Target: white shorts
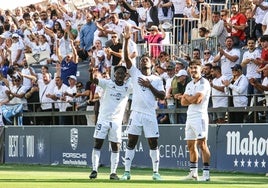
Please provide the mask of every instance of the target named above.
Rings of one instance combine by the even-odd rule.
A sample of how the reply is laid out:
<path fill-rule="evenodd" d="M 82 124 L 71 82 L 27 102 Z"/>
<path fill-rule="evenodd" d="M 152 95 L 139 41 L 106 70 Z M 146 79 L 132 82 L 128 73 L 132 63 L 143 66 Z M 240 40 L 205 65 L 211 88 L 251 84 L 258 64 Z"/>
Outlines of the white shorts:
<path fill-rule="evenodd" d="M 188 119 L 186 120 L 185 135 L 185 140 L 196 140 L 200 139 L 205 138 L 207 139 L 208 135 L 208 125 L 209 121 L 208 118 L 199 118 L 197 119 Z"/>
<path fill-rule="evenodd" d="M 107 134 L 108 136 L 108 140 L 112 142 L 119 143 L 121 143 L 122 128 L 122 124 L 120 123 L 111 122 L 105 121 L 98 121 L 95 128 L 94 135 L 93 137 L 99 139 L 105 139 Z"/>
<path fill-rule="evenodd" d="M 145 138 L 157 138 L 161 135 L 159 135 L 159 130 L 157 120 L 155 115 L 150 115 L 138 112 L 132 111 L 129 119 L 129 123 L 127 131 L 128 134 L 138 135 L 142 135 L 141 134 L 143 130 Z"/>

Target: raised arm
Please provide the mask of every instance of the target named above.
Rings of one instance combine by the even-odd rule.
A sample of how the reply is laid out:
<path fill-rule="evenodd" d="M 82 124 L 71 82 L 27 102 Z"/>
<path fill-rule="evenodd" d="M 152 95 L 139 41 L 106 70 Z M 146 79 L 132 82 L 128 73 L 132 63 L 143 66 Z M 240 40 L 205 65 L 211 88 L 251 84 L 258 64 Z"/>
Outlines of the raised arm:
<path fill-rule="evenodd" d="M 124 39 L 123 48 L 124 54 L 124 58 L 126 65 L 127 69 L 130 69 L 132 66 L 132 62 L 129 56 L 129 41 L 131 36 L 130 27 L 131 26 L 126 26 L 123 34 Z"/>

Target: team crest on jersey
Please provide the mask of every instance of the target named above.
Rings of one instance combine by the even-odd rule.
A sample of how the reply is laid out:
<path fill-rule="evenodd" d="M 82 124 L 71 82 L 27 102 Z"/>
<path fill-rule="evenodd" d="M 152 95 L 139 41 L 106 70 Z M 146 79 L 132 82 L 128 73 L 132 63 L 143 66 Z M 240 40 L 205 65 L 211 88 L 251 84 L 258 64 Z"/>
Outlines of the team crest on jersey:
<path fill-rule="evenodd" d="M 78 129 L 76 128 L 72 128 L 70 131 L 70 140 L 71 146 L 73 150 L 76 150 L 78 145 Z"/>

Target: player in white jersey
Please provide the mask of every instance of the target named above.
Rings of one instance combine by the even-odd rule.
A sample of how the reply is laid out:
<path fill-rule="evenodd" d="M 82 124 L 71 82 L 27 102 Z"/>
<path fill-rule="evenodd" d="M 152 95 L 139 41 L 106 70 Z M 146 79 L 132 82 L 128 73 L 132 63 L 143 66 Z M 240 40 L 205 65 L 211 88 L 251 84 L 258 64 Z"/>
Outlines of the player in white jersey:
<path fill-rule="evenodd" d="M 152 74 L 151 70 L 152 66 L 151 61 L 149 57 L 142 57 L 140 61 L 140 70 L 136 67 L 132 61 L 129 56 L 129 39 L 131 36 L 130 27 L 126 26 L 124 33 L 124 45 L 123 49 L 125 62 L 132 80 L 133 86 L 133 94 L 132 99 L 131 114 L 129 119 L 128 132 L 128 141 L 126 150 L 125 155 L 125 171 L 121 179 L 124 180 L 130 180 L 130 170 L 132 161 L 134 157 L 135 151 L 135 147 L 137 143 L 139 136 L 143 131 L 145 136 L 148 140 L 149 145 L 150 149 L 150 156 L 152 161 L 153 167 L 153 180 L 161 180 L 161 176 L 158 172 L 159 166 L 159 156 L 158 141 L 159 133 L 155 110 L 156 98 L 163 99 L 165 98 L 165 94 L 163 85 L 163 81 L 158 77 Z"/>
<path fill-rule="evenodd" d="M 103 144 L 105 138 L 108 134 L 108 140 L 110 141 L 112 150 L 111 153 L 111 169 L 110 180 L 119 180 L 116 172 L 119 160 L 119 154 L 121 139 L 122 125 L 123 117 L 130 92 L 132 91 L 132 86 L 129 81 L 125 82 L 126 75 L 127 69 L 123 66 L 117 66 L 114 68 L 115 76 L 115 81 L 104 79 L 100 79 L 96 78 L 92 81 L 99 86 L 103 88 L 103 94 L 101 98 L 98 118 L 94 133 L 95 143 L 94 147 L 92 151 L 92 171 L 89 177 L 93 179 L 97 178 L 100 154 L 100 150 Z"/>
<path fill-rule="evenodd" d="M 185 139 L 187 143 L 190 155 L 190 172 L 188 176 L 183 180 L 198 180 L 198 150 L 197 146 L 199 146 L 202 152 L 203 166 L 203 176 L 199 181 L 209 181 L 210 179 L 209 172 L 210 152 L 207 145 L 208 129 L 208 125 L 209 121 L 208 116 L 208 111 L 207 111 L 211 88 L 209 81 L 202 77 L 201 73 L 202 67 L 202 63 L 198 60 L 194 60 L 189 63 L 190 73 L 193 80 L 187 84 L 185 91 L 181 99 L 181 104 L 184 106 L 188 106 L 187 115 L 186 125 L 185 130 Z"/>

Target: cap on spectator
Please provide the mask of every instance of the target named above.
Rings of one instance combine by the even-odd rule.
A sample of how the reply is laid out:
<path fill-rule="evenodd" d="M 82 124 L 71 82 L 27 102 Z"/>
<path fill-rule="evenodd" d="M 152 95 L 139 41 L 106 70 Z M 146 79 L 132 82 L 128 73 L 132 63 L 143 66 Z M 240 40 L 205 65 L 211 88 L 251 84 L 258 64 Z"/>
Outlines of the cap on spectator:
<path fill-rule="evenodd" d="M 116 5 L 117 3 L 113 0 L 112 0 L 107 4 L 112 5 Z"/>
<path fill-rule="evenodd" d="M 38 23 L 42 23 L 42 20 L 40 19 L 38 19 L 34 22 Z"/>
<path fill-rule="evenodd" d="M 158 27 L 154 25 L 153 25 L 147 30 L 152 31 L 158 31 Z"/>
<path fill-rule="evenodd" d="M 242 66 L 240 64 L 236 64 L 232 67 L 230 68 L 233 70 L 242 70 Z"/>
<path fill-rule="evenodd" d="M 173 63 L 171 62 L 166 68 L 167 70 L 171 70 L 175 69 L 175 67 Z"/>
<path fill-rule="evenodd" d="M 94 12 L 99 12 L 99 9 L 98 8 L 94 8 L 93 11 Z"/>
<path fill-rule="evenodd" d="M 122 13 L 129 14 L 130 14 L 130 12 L 126 10 Z"/>
<path fill-rule="evenodd" d="M 105 55 L 104 51 L 103 50 L 99 50 L 97 53 L 97 57 L 101 57 Z"/>
<path fill-rule="evenodd" d="M 1 33 L 0 38 L 5 39 L 7 38 L 2 34 Z"/>
<path fill-rule="evenodd" d="M 162 28 L 165 29 L 171 29 L 173 25 L 172 24 L 168 22 L 164 22 L 162 25 Z"/>
<path fill-rule="evenodd" d="M 183 76 L 187 76 L 188 74 L 186 70 L 182 69 L 181 69 L 176 76 L 178 77 Z"/>
<path fill-rule="evenodd" d="M 12 38 L 19 38 L 19 35 L 17 33 L 13 33 L 15 34 L 12 34 Z"/>
<path fill-rule="evenodd" d="M 67 77 L 69 78 L 67 79 L 72 79 L 76 81 L 77 80 L 76 76 L 72 75 Z"/>

